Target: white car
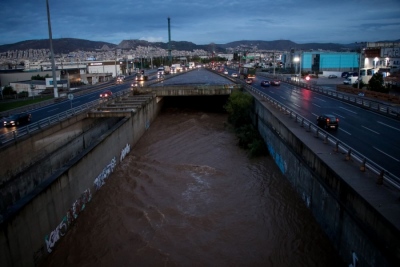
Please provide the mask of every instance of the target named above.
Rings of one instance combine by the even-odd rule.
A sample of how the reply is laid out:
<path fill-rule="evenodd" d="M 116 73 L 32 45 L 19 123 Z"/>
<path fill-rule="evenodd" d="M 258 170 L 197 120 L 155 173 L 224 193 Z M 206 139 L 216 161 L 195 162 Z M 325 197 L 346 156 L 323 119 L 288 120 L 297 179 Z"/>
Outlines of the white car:
<path fill-rule="evenodd" d="M 351 80 L 349 79 L 345 79 L 343 82 L 343 84 L 349 85 L 350 83 L 351 85 Z"/>
<path fill-rule="evenodd" d="M 227 70 L 225 70 L 224 73 L 226 75 L 228 75 L 229 74 Z"/>
<path fill-rule="evenodd" d="M 237 77 L 238 77 L 237 73 L 232 73 L 231 76 L 236 78 Z"/>

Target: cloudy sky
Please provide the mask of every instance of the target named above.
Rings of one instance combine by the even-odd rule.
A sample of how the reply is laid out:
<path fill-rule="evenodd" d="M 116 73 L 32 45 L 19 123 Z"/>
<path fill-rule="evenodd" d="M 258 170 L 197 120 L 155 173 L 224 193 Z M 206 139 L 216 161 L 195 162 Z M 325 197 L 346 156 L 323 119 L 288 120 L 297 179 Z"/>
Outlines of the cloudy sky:
<path fill-rule="evenodd" d="M 290 40 L 297 43 L 306 43 L 313 42 L 326 43 L 330 42 L 337 43 L 369 42 L 400 39 L 400 0 L 338 0 L 332 1 L 310 0 L 209 0 L 142 0 L 106 0 L 48 0 L 50 10 L 52 33 L 53 39 L 62 38 L 75 38 L 119 44 L 123 40 L 135 39 L 168 42 L 168 17 L 171 17 L 171 40 L 176 41 L 188 41 L 197 44 L 224 43 L 243 40 Z M 0 44 L 10 44 L 26 40 L 49 39 L 46 0 L 0 0 Z"/>

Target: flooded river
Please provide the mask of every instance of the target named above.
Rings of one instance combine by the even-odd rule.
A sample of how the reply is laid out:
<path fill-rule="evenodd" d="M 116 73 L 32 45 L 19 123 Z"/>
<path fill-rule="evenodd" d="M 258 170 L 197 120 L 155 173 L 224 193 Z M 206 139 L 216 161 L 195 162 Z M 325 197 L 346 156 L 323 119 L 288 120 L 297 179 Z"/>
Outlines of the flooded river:
<path fill-rule="evenodd" d="M 227 114 L 168 108 L 163 111 L 123 161 L 106 180 L 106 184 L 93 197 L 72 228 L 56 247 L 42 266 L 248 266 L 310 267 L 315 266 L 344 266 L 335 250 L 306 207 L 269 156 L 250 160 L 245 151 L 236 146 L 236 138 L 225 125 Z"/>

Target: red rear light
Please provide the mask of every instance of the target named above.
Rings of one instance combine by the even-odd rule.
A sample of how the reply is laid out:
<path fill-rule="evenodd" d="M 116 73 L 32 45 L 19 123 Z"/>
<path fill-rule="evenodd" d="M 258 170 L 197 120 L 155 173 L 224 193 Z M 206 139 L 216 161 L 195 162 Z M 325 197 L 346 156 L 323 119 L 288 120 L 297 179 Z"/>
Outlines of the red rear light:
<path fill-rule="evenodd" d="M 340 119 L 336 118 L 336 121 L 339 122 L 339 120 Z"/>
<path fill-rule="evenodd" d="M 328 117 L 326 120 L 328 123 L 330 121 Z"/>

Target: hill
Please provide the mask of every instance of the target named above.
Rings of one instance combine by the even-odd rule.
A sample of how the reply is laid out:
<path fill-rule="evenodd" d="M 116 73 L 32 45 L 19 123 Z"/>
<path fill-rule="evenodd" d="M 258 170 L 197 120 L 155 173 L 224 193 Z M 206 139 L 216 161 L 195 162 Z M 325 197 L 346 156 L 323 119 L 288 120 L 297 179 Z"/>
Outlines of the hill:
<path fill-rule="evenodd" d="M 208 45 L 198 45 L 191 42 L 183 41 L 171 41 L 171 49 L 175 50 L 186 51 L 200 50 L 211 51 L 224 54 L 227 50 L 232 51 L 239 49 L 249 49 L 254 48 L 258 50 L 284 50 L 288 51 L 292 49 L 307 51 L 314 50 L 345 51 L 354 50 L 359 48 L 359 44 L 314 43 L 298 44 L 289 40 L 261 41 L 263 40 L 243 40 L 222 44 L 211 43 Z M 97 41 L 93 41 L 71 38 L 62 38 L 58 39 L 53 39 L 53 48 L 55 54 L 67 53 L 77 51 L 92 51 L 120 49 L 135 49 L 139 46 L 150 47 L 158 47 L 164 49 L 168 49 L 168 43 L 158 42 L 150 42 L 143 40 L 124 40 L 118 45 L 110 43 Z M 41 40 L 28 40 L 12 44 L 0 45 L 0 53 L 12 50 L 47 49 L 50 47 L 48 39 Z M 398 41 L 383 41 L 386 42 L 400 42 Z"/>
<path fill-rule="evenodd" d="M 70 52 L 77 51 L 91 51 L 100 50 L 104 47 L 107 47 L 111 49 L 115 48 L 117 46 L 114 44 L 105 42 L 93 41 L 71 38 L 62 38 L 58 39 L 53 39 L 53 49 L 55 54 L 59 54 L 63 53 L 66 54 Z M 41 40 L 29 40 L 16 43 L 12 44 L 0 45 L 0 52 L 6 52 L 12 50 L 18 50 L 41 49 L 50 49 L 49 39 L 43 39 Z"/>

